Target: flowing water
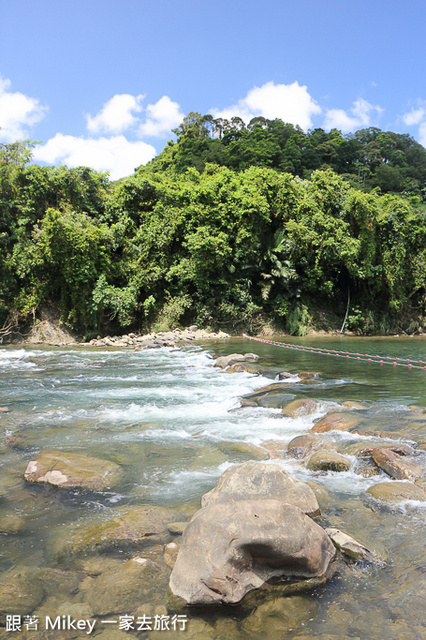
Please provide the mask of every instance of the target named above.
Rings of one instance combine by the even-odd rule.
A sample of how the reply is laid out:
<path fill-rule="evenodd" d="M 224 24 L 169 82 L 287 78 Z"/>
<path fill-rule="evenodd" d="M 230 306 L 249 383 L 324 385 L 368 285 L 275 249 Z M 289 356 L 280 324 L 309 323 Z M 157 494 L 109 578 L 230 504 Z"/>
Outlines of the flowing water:
<path fill-rule="evenodd" d="M 366 491 L 373 484 L 391 479 L 383 472 L 366 478 L 358 472 L 356 457 L 350 452 L 351 470 L 344 472 L 309 472 L 302 463 L 283 454 L 290 439 L 308 431 L 317 419 L 347 399 L 365 404 L 359 429 L 386 431 L 415 447 L 415 461 L 424 466 L 426 431 L 426 394 L 426 371 L 330 357 L 237 339 L 182 348 L 143 351 L 77 348 L 0 347 L 0 406 L 10 410 L 0 412 L 0 580 L 9 576 L 42 576 L 44 595 L 34 606 L 21 609 L 41 618 L 63 615 L 97 619 L 92 635 L 101 639 L 127 637 L 144 638 L 309 639 L 411 640 L 424 637 L 425 581 L 424 525 L 425 503 L 410 500 L 391 506 L 373 499 Z M 199 506 L 201 497 L 230 465 L 254 458 L 278 464 L 301 480 L 317 482 L 322 524 L 337 527 L 361 541 L 379 556 L 383 563 L 365 566 L 339 560 L 324 585 L 284 597 L 277 586 L 250 596 L 239 606 L 212 610 L 186 610 L 187 630 L 146 632 L 129 628 L 127 634 L 117 626 L 121 616 L 161 611 L 173 615 L 165 579 L 155 592 L 145 591 L 144 601 L 134 602 L 134 610 L 115 610 L 104 626 L 85 601 L 91 583 L 102 580 L 107 590 L 109 572 L 134 555 L 160 557 L 163 546 L 118 549 L 93 557 L 102 563 L 97 573 L 87 569 L 91 554 L 69 552 L 66 546 L 78 530 L 90 523 L 101 523 L 116 516 L 124 508 L 153 504 L 170 510 L 170 522 L 187 521 Z M 109 460 L 121 466 L 124 474 L 118 485 L 102 493 L 60 489 L 25 483 L 23 476 L 27 463 L 43 450 L 71 451 Z M 425 360 L 425 340 L 420 338 L 365 339 L 328 337 L 292 339 L 295 343 Z M 279 371 L 290 371 L 282 397 L 283 404 L 301 396 L 319 401 L 315 414 L 295 419 L 281 416 L 281 408 L 241 406 L 238 398 L 274 381 Z M 213 355 L 250 351 L 259 354 L 258 373 L 226 373 L 213 366 Z M 5 615 L 0 616 L 0 638 L 87 638 L 86 631 L 48 632 L 27 627 L 13 632 L 5 630 Z M 332 432 L 328 437 L 340 450 L 347 452 L 350 445 L 371 438 L 347 432 Z M 303 382 L 296 373 L 307 370 L 321 373 L 319 377 Z M 268 460 L 267 451 L 278 451 Z"/>

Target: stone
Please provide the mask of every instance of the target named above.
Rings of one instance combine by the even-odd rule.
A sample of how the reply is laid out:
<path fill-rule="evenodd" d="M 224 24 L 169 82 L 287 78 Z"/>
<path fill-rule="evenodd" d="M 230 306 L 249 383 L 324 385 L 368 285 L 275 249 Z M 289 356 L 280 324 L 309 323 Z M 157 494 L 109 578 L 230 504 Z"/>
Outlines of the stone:
<path fill-rule="evenodd" d="M 39 570 L 38 574 L 43 583 L 44 592 L 48 596 L 69 595 L 77 593 L 82 576 L 73 571 L 64 571 L 59 569 L 49 568 L 44 568 Z"/>
<path fill-rule="evenodd" d="M 274 441 L 265 441 L 262 445 L 266 451 L 269 459 L 279 458 L 283 458 L 285 455 L 286 446 L 284 442 Z"/>
<path fill-rule="evenodd" d="M 172 534 L 175 535 L 181 535 L 185 529 L 188 523 L 186 522 L 172 522 L 174 523 L 169 523 L 167 526 L 168 531 Z"/>
<path fill-rule="evenodd" d="M 6 413 L 10 411 L 9 407 L 5 406 L 1 406 L 3 407 L 0 407 L 0 413 Z"/>
<path fill-rule="evenodd" d="M 372 456 L 378 467 L 379 467 L 389 475 L 398 480 L 409 480 L 413 481 L 422 476 L 422 472 L 419 466 L 413 462 L 405 459 L 390 449 L 388 448 L 377 448 L 372 450 Z"/>
<path fill-rule="evenodd" d="M 317 402 L 311 399 L 305 398 L 303 399 L 297 399 L 284 406 L 282 410 L 282 414 L 289 417 L 296 418 L 312 414 L 317 410 Z"/>
<path fill-rule="evenodd" d="M 320 375 L 320 373 L 318 372 L 312 372 L 302 371 L 297 374 L 298 376 L 301 380 L 312 379 L 318 378 Z"/>
<path fill-rule="evenodd" d="M 394 440 L 402 440 L 406 439 L 406 435 L 401 432 L 392 431 L 374 430 L 366 430 L 360 429 L 362 430 L 351 430 L 352 433 L 362 436 Z"/>
<path fill-rule="evenodd" d="M 334 430 L 348 431 L 357 425 L 360 419 L 359 417 L 352 414 L 347 414 L 340 412 L 331 412 L 314 424 L 310 431 L 314 433 L 322 433 Z"/>
<path fill-rule="evenodd" d="M 288 373 L 290 372 L 283 371 L 278 374 L 278 380 L 284 380 L 289 379 L 294 377 L 294 374 Z"/>
<path fill-rule="evenodd" d="M 312 471 L 332 471 L 339 472 L 348 471 L 351 467 L 351 462 L 345 457 L 335 451 L 323 450 L 313 454 L 307 463 L 307 468 Z"/>
<path fill-rule="evenodd" d="M 179 550 L 179 545 L 175 542 L 171 542 L 164 546 L 164 561 L 169 568 L 173 568 L 176 561 Z"/>
<path fill-rule="evenodd" d="M 250 443 L 242 442 L 225 442 L 219 444 L 219 449 L 226 454 L 231 456 L 236 455 L 240 455 L 252 458 L 261 459 L 267 459 L 267 453 L 264 448 Z"/>
<path fill-rule="evenodd" d="M 249 395 L 244 396 L 252 399 L 258 396 L 266 393 L 275 392 L 279 392 L 288 391 L 289 387 L 288 383 L 277 382 L 273 383 L 264 386 L 257 389 Z"/>
<path fill-rule="evenodd" d="M 2 516 L 0 520 L 0 534 L 12 535 L 21 532 L 25 528 L 26 522 L 25 517 L 17 515 L 13 513 L 2 513 Z"/>
<path fill-rule="evenodd" d="M 224 369 L 230 365 L 235 363 L 248 362 L 256 362 L 260 357 L 256 354 L 251 353 L 243 354 L 233 353 L 226 356 L 221 356 L 217 358 L 213 366 Z"/>
<path fill-rule="evenodd" d="M 288 386 L 279 383 L 275 383 L 262 388 L 262 389 L 246 395 L 239 398 L 241 406 L 260 406 L 268 408 L 282 408 L 287 403 L 294 398 L 294 394 L 288 393 Z"/>
<path fill-rule="evenodd" d="M 271 393 L 269 394 L 264 394 L 256 398 L 255 403 L 258 407 L 259 406 L 266 408 L 278 408 L 282 409 L 288 402 L 293 396 L 287 393 Z"/>
<path fill-rule="evenodd" d="M 258 499 L 224 503 L 217 503 L 200 509 L 193 517 L 184 533 L 177 560 L 172 572 L 169 585 L 172 593 L 189 604 L 207 605 L 220 604 L 235 604 L 241 601 L 246 593 L 260 587 L 273 578 L 310 578 L 324 575 L 335 553 L 334 547 L 324 530 L 297 507 L 274 499 Z"/>
<path fill-rule="evenodd" d="M 365 443 L 367 442 L 355 442 L 345 447 L 344 452 L 349 455 L 354 455 L 358 457 L 372 458 L 373 449 L 377 449 L 377 442 Z M 387 445 L 379 448 L 391 451 L 401 456 L 412 456 L 414 453 L 414 449 L 408 445 L 402 444 L 397 444 L 393 445 Z"/>
<path fill-rule="evenodd" d="M 245 372 L 255 374 L 259 373 L 258 372 L 258 370 L 252 365 L 241 363 L 235 363 L 227 367 L 225 371 L 227 373 L 238 373 Z"/>
<path fill-rule="evenodd" d="M 378 562 L 377 560 L 371 551 L 352 537 L 336 528 L 330 527 L 325 529 L 325 531 L 332 541 L 336 548 L 340 550 L 343 554 L 356 561 L 362 561 L 370 563 Z"/>
<path fill-rule="evenodd" d="M 303 458 L 309 453 L 321 446 L 323 444 L 323 440 L 319 437 L 315 435 L 311 434 L 303 434 L 292 439 L 288 444 L 287 450 L 289 455 L 294 458 L 298 459 Z"/>
<path fill-rule="evenodd" d="M 8 434 L 5 438 L 5 444 L 9 447 L 13 449 L 21 449 L 25 448 L 26 444 L 25 440 L 22 435 L 21 435 L 17 433 L 10 433 L 12 434 Z"/>
<path fill-rule="evenodd" d="M 32 613 L 41 603 L 45 596 L 42 580 L 37 575 L 37 570 L 28 568 L 24 568 L 18 571 L 8 571 L 0 575 L 0 614 L 5 615 L 27 615 Z"/>
<path fill-rule="evenodd" d="M 388 503 L 396 503 L 407 500 L 426 501 L 426 491 L 419 486 L 408 482 L 389 481 L 389 482 L 378 483 L 368 488 L 366 492 L 376 499 Z"/>
<path fill-rule="evenodd" d="M 346 408 L 358 410 L 366 410 L 368 407 L 365 405 L 355 401 L 344 401 L 343 403 L 342 401 L 342 406 Z"/>
<path fill-rule="evenodd" d="M 118 614 L 127 614 L 136 610 L 140 603 L 152 597 L 154 590 L 159 594 L 161 584 L 166 585 L 169 571 L 166 567 L 139 556 L 125 562 L 121 568 L 109 573 L 103 573 L 99 578 L 94 578 L 86 592 L 86 601 L 92 610 L 95 616 L 100 616 Z"/>
<path fill-rule="evenodd" d="M 28 463 L 24 476 L 26 482 L 42 483 L 64 488 L 82 488 L 100 491 L 115 485 L 121 477 L 121 469 L 116 463 L 72 452 L 49 451 L 40 453 L 36 458 Z"/>
<path fill-rule="evenodd" d="M 319 507 L 315 495 L 308 485 L 296 479 L 284 470 L 281 466 L 274 464 L 266 464 L 255 461 L 247 461 L 228 468 L 221 476 L 216 486 L 209 492 L 203 495 L 201 502 L 203 508 L 215 504 L 229 502 L 235 503 L 242 500 L 251 499 L 273 499 L 296 506 L 309 515 L 319 514 Z"/>
<path fill-rule="evenodd" d="M 298 595 L 280 597 L 269 599 L 263 603 L 257 606 L 255 610 L 243 621 L 242 628 L 250 640 L 257 640 L 265 636 L 265 632 L 267 629 L 267 640 L 283 640 L 289 635 L 289 631 L 294 629 L 303 627 L 306 620 L 315 618 L 318 613 L 318 606 L 314 599 Z"/>
<path fill-rule="evenodd" d="M 67 532 L 66 536 L 60 535 L 59 543 L 56 549 L 60 555 L 106 552 L 113 549 L 122 551 L 133 548 L 142 548 L 153 545 L 167 542 L 170 538 L 167 526 L 171 520 L 171 511 L 161 507 L 148 505 L 133 508 L 120 512 L 112 519 L 85 526 L 79 526 Z"/>

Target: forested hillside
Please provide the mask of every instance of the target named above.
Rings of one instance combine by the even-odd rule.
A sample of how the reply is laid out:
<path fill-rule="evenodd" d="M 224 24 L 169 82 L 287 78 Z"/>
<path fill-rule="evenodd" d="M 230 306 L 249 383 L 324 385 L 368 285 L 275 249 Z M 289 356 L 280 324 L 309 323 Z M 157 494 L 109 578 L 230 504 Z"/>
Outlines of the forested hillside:
<path fill-rule="evenodd" d="M 425 149 L 408 137 L 369 130 L 343 138 L 339 132 L 303 132 L 279 121 L 253 123 L 248 127 L 214 123 L 215 133 L 211 135 L 204 120 L 191 114 L 182 124 L 177 143 L 171 143 L 149 165 L 117 183 L 110 183 L 107 176 L 87 168 L 45 167 L 28 164 L 31 148 L 22 142 L 0 148 L 0 328 L 37 321 L 40 310 L 48 303 L 60 308 L 63 322 L 88 337 L 105 332 L 169 327 L 190 323 L 233 330 L 257 330 L 266 322 L 293 333 L 304 334 L 309 327 L 339 329 L 350 298 L 347 328 L 364 333 L 414 332 L 426 324 L 426 278 Z M 396 177 L 391 190 L 384 176 Z M 271 136 L 284 142 L 270 144 Z"/>
<path fill-rule="evenodd" d="M 426 149 L 407 134 L 388 133 L 372 127 L 344 136 L 339 130 L 333 129 L 327 133 L 319 127 L 305 134 L 300 127 L 284 123 L 281 119 L 270 120 L 257 116 L 246 126 L 241 118 L 235 117 L 230 120 L 215 119 L 210 115 L 190 113 L 174 132 L 177 136 L 177 144 L 170 143 L 149 165 L 150 170 L 169 170 L 181 172 L 192 166 L 202 171 L 206 163 L 214 163 L 240 171 L 253 166 L 269 167 L 308 179 L 313 171 L 331 169 L 349 181 L 351 185 L 364 191 L 379 188 L 382 193 L 397 192 L 425 198 L 426 174 Z"/>

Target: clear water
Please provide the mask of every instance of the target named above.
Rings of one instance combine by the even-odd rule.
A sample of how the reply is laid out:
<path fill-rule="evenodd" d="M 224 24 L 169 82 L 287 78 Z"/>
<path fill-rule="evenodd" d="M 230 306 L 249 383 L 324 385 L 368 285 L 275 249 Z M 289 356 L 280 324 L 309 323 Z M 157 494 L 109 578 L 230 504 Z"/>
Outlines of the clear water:
<path fill-rule="evenodd" d="M 9 412 L 0 412 L 0 530 L 0 578 L 23 568 L 59 568 L 75 574 L 83 585 L 81 558 L 64 557 L 57 553 L 59 539 L 70 536 L 77 526 L 112 518 L 123 507 L 145 504 L 169 507 L 175 519 L 186 520 L 199 507 L 201 495 L 212 488 L 223 471 L 232 464 L 253 458 L 250 445 L 259 446 L 270 441 L 284 445 L 297 435 L 308 432 L 315 420 L 346 399 L 367 403 L 362 429 L 397 431 L 405 441 L 418 444 L 426 443 L 426 416 L 408 406 L 426 407 L 426 371 L 330 357 L 235 338 L 229 341 L 174 350 L 141 351 L 74 348 L 0 348 L 0 406 L 8 406 Z M 301 480 L 314 481 L 325 490 L 322 507 L 323 523 L 336 526 L 359 539 L 386 561 L 383 567 L 363 567 L 340 563 L 327 583 L 314 591 L 283 598 L 275 591 L 248 600 L 244 606 L 216 611 L 190 611 L 187 632 L 176 633 L 176 637 L 213 638 L 324 638 L 400 639 L 421 638 L 424 621 L 424 504 L 408 501 L 395 507 L 381 505 L 368 498 L 367 487 L 385 479 L 384 474 L 366 478 L 354 472 L 320 474 L 307 471 L 300 461 L 278 456 L 269 462 L 280 464 Z M 27 463 L 40 451 L 56 449 L 78 452 L 114 461 L 124 469 L 124 479 L 114 491 L 86 493 L 29 485 L 22 479 Z M 282 417 L 279 409 L 240 406 L 239 397 L 273 381 L 278 372 L 320 371 L 320 379 L 303 385 L 297 377 L 290 378 L 286 388 L 288 398 L 309 397 L 320 401 L 316 415 L 295 419 Z M 298 338 L 294 343 L 426 361 L 425 339 L 412 338 L 374 339 L 339 338 Z M 260 374 L 226 373 L 213 367 L 212 353 L 250 352 L 259 353 Z M 360 435 L 334 432 L 330 437 L 340 448 L 362 439 Z M 82 586 L 63 597 L 65 607 L 86 602 Z M 56 617 L 62 599 L 49 597 L 39 611 Z M 19 447 L 6 446 L 4 437 L 13 433 L 20 437 Z M 152 600 L 169 606 L 166 589 L 153 595 Z M 133 631 L 134 637 L 167 637 L 167 632 L 153 634 Z M 416 461 L 424 466 L 424 452 L 417 448 Z M 106 632 L 98 625 L 93 634 L 107 639 Z M 122 635 L 109 629 L 109 638 Z M 127 551 L 125 559 L 137 552 Z"/>

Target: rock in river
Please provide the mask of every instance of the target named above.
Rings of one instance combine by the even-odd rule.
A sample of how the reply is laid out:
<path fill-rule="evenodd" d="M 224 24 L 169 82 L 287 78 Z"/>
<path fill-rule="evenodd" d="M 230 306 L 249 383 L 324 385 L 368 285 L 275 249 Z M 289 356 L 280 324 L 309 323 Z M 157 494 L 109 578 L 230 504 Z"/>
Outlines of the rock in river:
<path fill-rule="evenodd" d="M 82 526 L 81 522 L 71 530 L 67 531 L 65 535 L 59 531 L 59 540 L 53 539 L 51 546 L 60 555 L 77 555 L 104 552 L 111 550 L 123 551 L 134 548 L 144 548 L 155 544 L 167 542 L 170 536 L 167 526 L 171 521 L 173 514 L 165 508 L 153 505 L 140 505 L 120 512 L 112 519 Z"/>
<path fill-rule="evenodd" d="M 392 477 L 398 480 L 409 480 L 413 481 L 421 477 L 422 473 L 420 467 L 413 462 L 409 461 L 396 453 L 389 448 L 376 448 L 372 450 L 373 458 L 378 467 L 379 467 Z"/>
<path fill-rule="evenodd" d="M 336 430 L 348 431 L 357 425 L 361 418 L 352 413 L 332 412 L 322 418 L 311 427 L 311 432 L 316 433 L 321 433 Z"/>
<path fill-rule="evenodd" d="M 322 450 L 311 456 L 307 464 L 307 468 L 312 471 L 333 471 L 340 472 L 347 471 L 351 468 L 351 463 L 349 459 L 334 451 Z"/>
<path fill-rule="evenodd" d="M 32 613 L 42 601 L 44 597 L 43 583 L 38 574 L 37 569 L 25 568 L 19 571 L 8 571 L 2 574 L 0 580 L 0 614 L 25 615 Z"/>
<path fill-rule="evenodd" d="M 319 437 L 315 435 L 311 434 L 303 434 L 294 438 L 289 442 L 287 450 L 290 456 L 296 458 L 302 458 L 311 453 L 312 453 L 323 445 L 324 445 L 324 441 Z"/>
<path fill-rule="evenodd" d="M 86 599 L 95 615 L 100 616 L 115 614 L 134 612 L 140 604 L 152 597 L 153 592 L 161 593 L 161 585 L 167 586 L 168 569 L 145 558 L 135 557 L 125 562 L 122 567 L 115 571 L 103 574 L 99 577 L 92 580 L 86 593 Z"/>
<path fill-rule="evenodd" d="M 189 604 L 234 604 L 240 602 L 246 593 L 261 586 L 273 578 L 309 578 L 323 576 L 335 554 L 334 546 L 323 529 L 297 507 L 274 499 L 257 499 L 212 504 L 201 509 L 194 515 L 184 533 L 177 560 L 170 578 L 170 587 L 173 594 L 183 599 Z"/>
<path fill-rule="evenodd" d="M 29 462 L 24 475 L 25 480 L 29 482 L 42 483 L 64 488 L 83 488 L 100 491 L 110 487 L 117 483 L 121 476 L 121 468 L 116 464 L 109 461 L 71 452 L 49 451 L 40 453 L 35 459 Z"/>
<path fill-rule="evenodd" d="M 408 482 L 396 481 L 390 481 L 373 485 L 366 491 L 373 497 L 384 502 L 391 503 L 395 503 L 407 500 L 426 501 L 426 492 L 419 486 Z"/>
<path fill-rule="evenodd" d="M 319 513 L 319 507 L 314 492 L 307 484 L 294 478 L 280 466 L 275 464 L 266 464 L 255 461 L 249 461 L 232 466 L 226 470 L 219 479 L 217 485 L 209 492 L 202 496 L 202 508 L 218 503 L 233 502 L 249 499 L 274 499 L 299 507 L 305 514 L 312 515 Z"/>
<path fill-rule="evenodd" d="M 377 560 L 374 555 L 370 550 L 355 539 L 347 534 L 334 527 L 330 527 L 324 530 L 326 531 L 336 548 L 340 550 L 343 554 L 356 561 L 365 561 L 370 563 L 377 562 Z"/>
<path fill-rule="evenodd" d="M 282 414 L 289 417 L 296 418 L 312 414 L 316 411 L 318 404 L 314 400 L 307 398 L 300 398 L 293 401 L 286 405 L 282 410 Z"/>

